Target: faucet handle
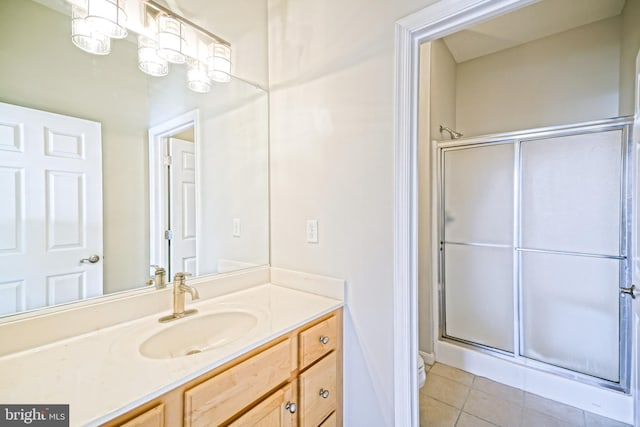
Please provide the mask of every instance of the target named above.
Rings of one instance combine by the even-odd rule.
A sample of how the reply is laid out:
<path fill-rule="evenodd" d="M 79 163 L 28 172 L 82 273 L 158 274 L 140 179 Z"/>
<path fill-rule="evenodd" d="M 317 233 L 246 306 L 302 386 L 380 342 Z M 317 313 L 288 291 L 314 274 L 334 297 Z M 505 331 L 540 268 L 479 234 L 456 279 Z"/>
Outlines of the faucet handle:
<path fill-rule="evenodd" d="M 184 282 L 187 276 L 192 276 L 192 274 L 187 272 L 176 272 L 174 276 L 174 283 L 180 282 Z"/>

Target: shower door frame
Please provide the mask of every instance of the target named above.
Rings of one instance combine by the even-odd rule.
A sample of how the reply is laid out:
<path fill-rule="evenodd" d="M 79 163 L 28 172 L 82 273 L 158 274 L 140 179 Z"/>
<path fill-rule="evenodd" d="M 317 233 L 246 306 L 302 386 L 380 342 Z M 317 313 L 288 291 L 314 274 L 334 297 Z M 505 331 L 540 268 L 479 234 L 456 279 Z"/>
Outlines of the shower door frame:
<path fill-rule="evenodd" d="M 631 286 L 632 278 L 631 260 L 632 256 L 632 194 L 633 172 L 631 128 L 633 124 L 633 116 L 625 116 L 617 118 L 488 135 L 447 141 L 433 141 L 434 181 L 437 193 L 434 205 L 435 211 L 434 219 L 437 223 L 438 237 L 434 242 L 434 249 L 438 254 L 438 339 L 490 354 L 503 359 L 588 384 L 629 394 L 632 374 L 632 342 L 631 299 L 620 292 L 619 302 L 619 382 L 611 381 L 539 361 L 523 356 L 522 288 L 520 255 L 524 250 L 520 247 L 521 219 L 521 193 L 520 172 L 521 156 L 520 149 L 523 141 L 538 140 L 550 138 L 618 130 L 622 132 L 621 150 L 620 239 L 619 256 L 601 256 L 606 258 L 620 261 L 619 289 Z M 513 222 L 513 244 L 509 247 L 513 249 L 514 322 L 514 349 L 513 353 L 463 339 L 446 335 L 446 291 L 444 237 L 445 218 L 444 181 L 444 152 L 449 151 L 498 144 L 514 144 Z M 541 250 L 537 252 L 554 253 L 554 251 Z M 561 251 L 566 254 L 571 252 Z"/>

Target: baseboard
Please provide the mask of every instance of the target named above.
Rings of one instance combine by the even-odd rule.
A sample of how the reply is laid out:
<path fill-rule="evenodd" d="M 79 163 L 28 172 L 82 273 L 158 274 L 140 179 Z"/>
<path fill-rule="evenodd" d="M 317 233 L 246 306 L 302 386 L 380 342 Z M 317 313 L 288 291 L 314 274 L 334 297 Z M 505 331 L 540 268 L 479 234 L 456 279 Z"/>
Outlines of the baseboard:
<path fill-rule="evenodd" d="M 435 354 L 433 353 L 429 353 L 421 351 L 419 351 L 420 356 L 422 357 L 426 365 L 433 365 L 435 362 Z"/>

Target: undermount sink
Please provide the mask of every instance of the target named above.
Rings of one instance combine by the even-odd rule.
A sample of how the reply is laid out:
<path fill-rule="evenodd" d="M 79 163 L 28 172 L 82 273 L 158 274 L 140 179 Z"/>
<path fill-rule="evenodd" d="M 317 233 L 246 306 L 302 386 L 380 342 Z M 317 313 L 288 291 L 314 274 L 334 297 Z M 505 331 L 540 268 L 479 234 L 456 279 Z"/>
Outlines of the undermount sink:
<path fill-rule="evenodd" d="M 218 348 L 231 343 L 245 336 L 258 325 L 258 316 L 250 311 L 239 309 L 229 310 L 200 315 L 190 318 L 177 319 L 174 324 L 153 335 L 142 343 L 140 347 L 140 353 L 144 356 L 155 359 L 163 359 L 187 356 Z"/>

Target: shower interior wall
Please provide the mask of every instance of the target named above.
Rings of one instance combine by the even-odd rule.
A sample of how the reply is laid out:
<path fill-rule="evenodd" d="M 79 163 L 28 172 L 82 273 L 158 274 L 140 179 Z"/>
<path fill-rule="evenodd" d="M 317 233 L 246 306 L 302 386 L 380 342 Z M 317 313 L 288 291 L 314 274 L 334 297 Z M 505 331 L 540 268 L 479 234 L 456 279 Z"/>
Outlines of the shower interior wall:
<path fill-rule="evenodd" d="M 465 137 L 594 120 L 633 114 L 633 103 L 627 94 L 634 93 L 633 81 L 625 77 L 630 63 L 634 63 L 640 44 L 640 33 L 631 23 L 640 20 L 640 0 L 628 0 L 622 14 L 488 55 L 457 63 L 442 39 L 421 46 L 419 108 L 419 239 L 419 350 L 433 356 L 433 343 L 437 336 L 434 330 L 436 312 L 433 308 L 431 245 L 432 240 L 431 219 L 431 141 L 450 138 L 438 132 L 441 124 L 463 133 Z"/>

